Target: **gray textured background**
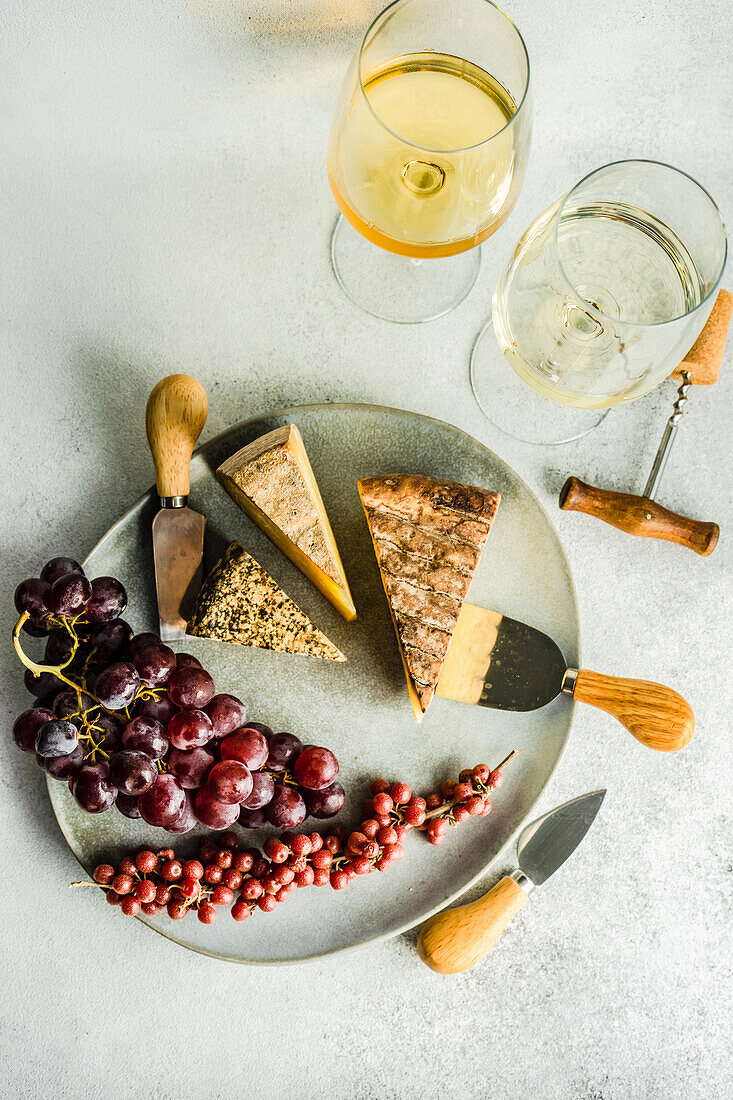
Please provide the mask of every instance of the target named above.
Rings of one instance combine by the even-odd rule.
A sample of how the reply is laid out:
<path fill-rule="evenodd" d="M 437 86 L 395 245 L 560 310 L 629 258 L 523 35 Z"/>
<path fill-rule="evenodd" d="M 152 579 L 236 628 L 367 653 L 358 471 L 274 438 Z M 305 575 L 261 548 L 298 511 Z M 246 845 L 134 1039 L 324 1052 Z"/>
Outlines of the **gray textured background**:
<path fill-rule="evenodd" d="M 600 714 L 583 713 L 544 806 L 604 783 L 610 791 L 592 839 L 511 926 L 488 962 L 462 977 L 439 978 L 417 962 L 412 935 L 343 959 L 275 971 L 239 968 L 186 953 L 65 886 L 78 870 L 56 827 L 36 764 L 3 738 L 4 915 L 0 1044 L 4 1057 L 3 1096 L 306 1097 L 709 1098 L 731 1093 L 731 682 L 730 474 L 731 354 L 719 387 L 693 393 L 660 499 L 669 507 L 722 523 L 721 545 L 708 561 L 671 546 L 630 539 L 587 518 L 558 513 L 553 502 L 567 472 L 620 489 L 641 489 L 675 390 L 671 383 L 608 420 L 587 440 L 558 450 L 532 450 L 489 430 L 472 403 L 465 364 L 502 258 L 534 215 L 589 169 L 634 154 L 667 160 L 697 176 L 731 216 L 731 18 L 728 0 L 621 0 L 606 10 L 587 0 L 513 0 L 511 10 L 526 37 L 533 65 L 537 125 L 528 179 L 514 215 L 486 247 L 478 286 L 454 314 L 422 328 L 399 328 L 370 319 L 345 301 L 330 273 L 326 248 L 334 214 L 325 176 L 324 145 L 337 87 L 362 26 L 381 5 L 370 0 L 190 0 L 186 3 L 9 0 L 1 17 L 0 176 L 4 503 L 0 593 L 6 637 L 13 586 L 54 552 L 82 555 L 152 479 L 141 418 L 147 392 L 160 375 L 176 370 L 198 374 L 210 394 L 209 436 L 235 420 L 287 404 L 332 399 L 382 402 L 441 416 L 470 431 L 516 467 L 551 511 L 572 561 L 582 609 L 585 661 L 595 668 L 668 680 L 690 698 L 698 718 L 697 736 L 685 753 L 669 758 L 644 750 Z M 1 659 L 3 724 L 27 703 L 8 644 Z"/>

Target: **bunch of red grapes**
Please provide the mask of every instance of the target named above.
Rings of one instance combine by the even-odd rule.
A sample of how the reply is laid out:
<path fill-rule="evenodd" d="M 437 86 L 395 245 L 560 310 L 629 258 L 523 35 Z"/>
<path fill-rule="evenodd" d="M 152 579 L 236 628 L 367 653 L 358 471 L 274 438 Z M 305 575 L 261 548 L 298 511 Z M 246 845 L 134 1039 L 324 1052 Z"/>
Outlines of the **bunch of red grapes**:
<path fill-rule="evenodd" d="M 491 811 L 490 793 L 503 781 L 500 769 L 513 754 L 494 771 L 483 764 L 461 772 L 458 782 L 447 780 L 438 791 L 424 798 L 414 795 L 407 783 L 375 779 L 371 785 L 371 796 L 364 805 L 365 821 L 347 836 L 341 826 L 332 826 L 326 833 L 298 833 L 288 830 L 266 840 L 262 851 L 253 847 L 240 850 L 236 833 L 224 832 L 218 844 L 212 836 L 201 839 L 198 859 L 178 858 L 173 848 L 154 852 L 147 848 L 125 857 L 116 866 L 106 862 L 95 867 L 92 881 L 106 890 L 106 901 L 131 917 L 141 912 L 152 917 L 166 910 L 171 919 L 178 920 L 193 912 L 203 924 L 213 923 L 219 907 L 231 905 L 231 917 L 240 922 L 257 910 L 269 914 L 299 887 L 328 885 L 339 891 L 357 877 L 376 871 L 385 872 L 405 855 L 403 841 L 412 829 L 423 829 L 432 845 L 440 845 L 449 826 Z"/>
<path fill-rule="evenodd" d="M 66 781 L 82 810 L 97 814 L 116 806 L 120 813 L 181 835 L 199 823 L 213 830 L 227 829 L 237 821 L 246 828 L 258 828 L 268 823 L 282 829 L 295 829 L 308 817 L 329 818 L 341 810 L 345 791 L 337 781 L 339 762 L 328 748 L 303 744 L 296 736 L 247 719 L 245 704 L 233 695 L 216 692 L 213 678 L 192 654 L 174 652 L 153 633 L 136 634 L 120 616 L 128 603 L 125 588 L 111 576 L 89 580 L 78 562 L 61 556 L 46 563 L 39 577 L 25 580 L 16 589 L 15 604 L 28 634 L 47 637 L 44 664 L 25 671 L 25 684 L 37 702 L 15 720 L 12 737 L 23 751 L 34 753 L 40 766 L 52 777 Z"/>

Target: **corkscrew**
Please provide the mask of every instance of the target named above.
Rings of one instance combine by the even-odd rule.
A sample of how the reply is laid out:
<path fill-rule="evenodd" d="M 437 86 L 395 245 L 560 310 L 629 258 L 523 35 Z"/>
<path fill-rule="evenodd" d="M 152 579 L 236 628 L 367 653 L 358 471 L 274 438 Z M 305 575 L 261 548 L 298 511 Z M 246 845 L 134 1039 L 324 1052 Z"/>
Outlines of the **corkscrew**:
<path fill-rule="evenodd" d="M 671 541 L 688 548 L 703 556 L 711 554 L 719 539 L 719 526 L 713 522 L 697 521 L 665 509 L 653 499 L 661 483 L 688 397 L 689 387 L 694 384 L 710 385 L 718 380 L 733 304 L 733 295 L 721 289 L 705 327 L 685 359 L 673 373 L 673 377 L 681 380 L 672 414 L 668 420 L 642 495 L 615 492 L 590 485 L 573 476 L 567 479 L 560 492 L 559 505 L 561 509 L 583 512 L 596 517 L 629 534 Z"/>

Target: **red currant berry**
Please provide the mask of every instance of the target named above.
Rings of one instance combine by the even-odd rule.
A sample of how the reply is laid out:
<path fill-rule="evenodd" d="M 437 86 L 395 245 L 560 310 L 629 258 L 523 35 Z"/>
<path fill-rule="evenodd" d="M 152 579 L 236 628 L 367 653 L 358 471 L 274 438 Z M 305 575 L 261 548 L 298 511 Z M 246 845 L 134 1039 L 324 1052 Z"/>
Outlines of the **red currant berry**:
<path fill-rule="evenodd" d="M 155 901 L 156 897 L 156 885 L 150 880 L 146 879 L 138 882 L 134 890 L 134 895 L 142 904 L 146 904 Z"/>
<path fill-rule="evenodd" d="M 243 874 L 248 873 L 252 868 L 254 860 L 252 854 L 248 852 L 240 852 L 235 855 L 232 867 Z"/>
<path fill-rule="evenodd" d="M 388 793 L 380 793 L 374 797 L 373 802 L 374 810 L 377 815 L 381 815 L 390 814 L 394 806 L 393 800 Z"/>
<path fill-rule="evenodd" d="M 391 865 L 392 861 L 391 855 L 385 854 L 376 862 L 375 866 L 378 871 L 383 872 L 387 871 Z"/>
<path fill-rule="evenodd" d="M 362 807 L 362 812 L 365 818 L 371 816 L 374 812 L 374 806 L 373 799 L 368 799 L 363 802 Z"/>
<path fill-rule="evenodd" d="M 411 797 L 411 789 L 405 782 L 396 782 L 391 789 L 391 797 L 395 804 L 402 805 L 408 803 Z"/>
<path fill-rule="evenodd" d="M 428 832 L 438 836 L 444 836 L 448 827 L 448 821 L 444 818 L 439 817 L 430 821 L 428 825 Z"/>
<path fill-rule="evenodd" d="M 501 786 L 503 780 L 503 776 L 502 772 L 498 770 L 495 770 L 490 773 L 489 778 L 489 785 L 492 789 L 496 789 Z"/>
<path fill-rule="evenodd" d="M 392 860 L 396 861 L 400 860 L 404 857 L 405 851 L 403 846 L 398 843 L 391 848 L 389 853 L 392 859 Z"/>
<path fill-rule="evenodd" d="M 375 839 L 380 828 L 379 822 L 375 818 L 370 818 L 361 823 L 360 830 L 368 839 Z"/>
<path fill-rule="evenodd" d="M 175 853 L 173 849 L 170 848 L 167 848 L 159 850 L 158 855 L 159 860 L 167 860 L 175 858 Z"/>
<path fill-rule="evenodd" d="M 234 852 L 238 849 L 239 841 L 237 834 L 232 831 L 227 831 L 222 834 L 220 839 L 221 841 L 222 848 L 226 848 Z"/>
<path fill-rule="evenodd" d="M 412 826 L 403 825 L 399 824 L 394 827 L 398 842 L 401 843 L 405 840 Z"/>
<path fill-rule="evenodd" d="M 274 862 L 280 864 L 285 862 L 289 855 L 289 850 L 286 844 L 276 837 L 270 837 L 265 841 L 264 848 L 265 854 Z"/>
<path fill-rule="evenodd" d="M 257 905 L 260 910 L 264 912 L 272 912 L 275 908 L 277 904 L 274 895 L 267 893 L 259 897 L 257 901 Z"/>
<path fill-rule="evenodd" d="M 331 852 L 325 849 L 311 855 L 310 860 L 313 867 L 318 870 L 326 870 L 329 868 L 333 858 Z"/>
<path fill-rule="evenodd" d="M 485 784 L 488 782 L 490 775 L 490 768 L 485 764 L 477 764 L 472 770 L 472 780 Z"/>
<path fill-rule="evenodd" d="M 134 860 L 130 857 L 124 857 L 120 862 L 118 870 L 121 874 L 129 875 L 134 877 L 137 873 L 137 868 Z"/>
<path fill-rule="evenodd" d="M 182 865 L 182 873 L 183 877 L 193 878 L 198 880 L 203 877 L 204 867 L 199 860 L 186 860 Z"/>
<path fill-rule="evenodd" d="M 296 887 L 295 883 L 293 882 L 284 885 L 280 888 L 275 897 L 276 902 L 280 903 L 286 900 L 289 895 Z"/>
<path fill-rule="evenodd" d="M 447 779 L 441 783 L 440 792 L 443 798 L 447 800 L 453 797 L 453 793 L 457 784 L 454 780 Z"/>
<path fill-rule="evenodd" d="M 133 888 L 134 884 L 133 878 L 129 874 L 121 873 L 116 875 L 112 882 L 112 886 L 115 892 L 121 896 L 129 895 Z"/>
<path fill-rule="evenodd" d="M 394 828 L 390 826 L 391 827 L 380 828 L 376 838 L 381 846 L 387 846 L 395 844 L 398 842 L 398 837 Z"/>
<path fill-rule="evenodd" d="M 315 872 L 312 866 L 306 865 L 302 870 L 296 872 L 294 880 L 297 887 L 305 887 L 313 884 L 315 876 Z"/>
<path fill-rule="evenodd" d="M 376 778 L 371 783 L 370 788 L 372 795 L 377 795 L 381 793 L 388 793 L 390 789 L 390 785 L 389 782 L 382 778 Z"/>
<path fill-rule="evenodd" d="M 135 863 L 138 871 L 144 874 L 150 874 L 157 868 L 158 862 L 158 858 L 156 854 L 149 850 L 142 850 L 137 855 L 135 859 Z"/>
<path fill-rule="evenodd" d="M 115 876 L 115 872 L 114 867 L 108 864 L 101 864 L 96 867 L 93 873 L 93 878 L 96 883 L 103 885 L 107 885 L 111 883 Z"/>
<path fill-rule="evenodd" d="M 380 828 L 382 828 L 390 826 L 392 821 L 390 814 L 376 814 L 375 817 Z"/>
<path fill-rule="evenodd" d="M 355 831 L 350 834 L 347 843 L 347 850 L 352 852 L 358 855 L 362 853 L 364 845 L 368 843 L 367 837 L 362 833 Z"/>
<path fill-rule="evenodd" d="M 252 877 L 261 879 L 269 872 L 271 865 L 268 860 L 261 857 L 254 858 L 254 860 L 251 872 Z"/>
<path fill-rule="evenodd" d="M 223 871 L 217 864 L 213 863 L 207 866 L 204 870 L 203 877 L 204 881 L 209 884 L 215 885 L 222 881 Z"/>
<path fill-rule="evenodd" d="M 291 851 L 297 856 L 305 855 L 306 857 L 311 851 L 312 847 L 310 837 L 305 834 L 296 834 L 290 844 Z"/>
<path fill-rule="evenodd" d="M 111 889 L 105 891 L 105 896 L 107 903 L 113 906 L 116 906 L 120 904 L 123 898 L 117 892 Z"/>
<path fill-rule="evenodd" d="M 313 885 L 319 887 L 328 885 L 330 881 L 330 875 L 328 869 L 314 869 Z"/>
<path fill-rule="evenodd" d="M 120 906 L 121 910 L 125 915 L 132 916 L 136 916 L 139 912 L 141 908 L 141 903 L 135 896 L 127 894 L 127 896 L 123 897 Z"/>
<path fill-rule="evenodd" d="M 458 823 L 465 821 L 471 815 L 466 802 L 462 802 L 454 806 L 452 811 L 454 820 Z"/>
<path fill-rule="evenodd" d="M 262 895 L 263 891 L 261 880 L 251 878 L 244 881 L 241 890 L 241 894 L 243 898 L 249 901 L 254 901 Z"/>
<path fill-rule="evenodd" d="M 336 836 L 331 835 L 324 839 L 324 848 L 334 855 L 338 854 L 342 849 L 342 844 L 339 838 Z"/>
<path fill-rule="evenodd" d="M 215 887 L 211 895 L 211 902 L 215 905 L 228 905 L 233 901 L 234 895 L 233 891 L 228 887 L 222 884 Z"/>
<path fill-rule="evenodd" d="M 309 837 L 311 844 L 311 854 L 320 851 L 323 847 L 323 837 L 319 833 L 313 832 Z"/>
<path fill-rule="evenodd" d="M 165 883 L 159 883 L 156 889 L 156 893 L 155 902 L 161 906 L 166 906 L 172 897 L 172 893 L 169 887 L 166 886 Z"/>
<path fill-rule="evenodd" d="M 232 866 L 233 858 L 233 854 L 231 850 L 225 848 L 219 851 L 216 856 L 214 862 L 223 870 L 227 869 Z"/>
<path fill-rule="evenodd" d="M 295 873 L 291 867 L 286 865 L 279 865 L 273 873 L 272 878 L 280 885 L 286 885 L 293 881 Z"/>
<path fill-rule="evenodd" d="M 459 783 L 463 783 L 470 782 L 472 778 L 472 769 L 469 768 L 461 770 L 459 777 Z"/>
<path fill-rule="evenodd" d="M 424 823 L 426 814 L 425 809 L 418 806 L 416 807 L 410 803 L 405 808 L 404 813 L 405 823 L 413 827 L 418 827 Z"/>
<path fill-rule="evenodd" d="M 205 865 L 214 861 L 219 850 L 215 843 L 207 838 L 203 838 L 199 846 L 199 852 L 201 859 Z"/>
<path fill-rule="evenodd" d="M 453 795 L 452 797 L 460 802 L 466 801 L 474 795 L 472 784 L 469 782 L 461 781 L 454 789 Z"/>
<path fill-rule="evenodd" d="M 431 793 L 426 800 L 426 806 L 427 810 L 435 809 L 443 803 L 443 799 L 440 793 Z"/>
<path fill-rule="evenodd" d="M 472 796 L 465 804 L 470 815 L 481 815 L 484 808 L 484 800 L 478 796 Z"/>
<path fill-rule="evenodd" d="M 164 907 L 152 900 L 151 902 L 142 904 L 141 909 L 146 915 L 153 916 L 157 915 Z"/>
<path fill-rule="evenodd" d="M 429 843 L 435 846 L 442 844 L 445 839 L 444 835 L 432 833 L 427 833 L 427 839 Z"/>
<path fill-rule="evenodd" d="M 187 877 L 182 879 L 179 885 L 179 887 L 185 897 L 189 899 L 194 899 L 200 894 L 200 884 L 198 880 L 194 878 Z"/>
<path fill-rule="evenodd" d="M 296 875 L 302 872 L 308 865 L 308 857 L 305 855 L 301 855 L 297 856 L 291 856 L 288 862 L 288 866 L 294 873 Z"/>
<path fill-rule="evenodd" d="M 167 907 L 166 905 L 168 916 L 174 920 L 179 920 L 186 916 L 188 908 L 183 900 L 174 898 L 168 902 Z"/>
<path fill-rule="evenodd" d="M 197 910 L 199 921 L 205 924 L 211 924 L 216 920 L 217 916 L 216 906 L 210 902 L 204 902 Z"/>
<path fill-rule="evenodd" d="M 239 900 L 232 905 L 231 914 L 234 920 L 239 921 L 243 921 L 250 917 L 251 913 L 249 905 L 244 900 Z"/>
<path fill-rule="evenodd" d="M 343 870 L 338 870 L 330 873 L 330 884 L 334 890 L 339 890 L 344 888 L 348 885 L 349 877 L 347 873 Z"/>
<path fill-rule="evenodd" d="M 241 885 L 243 877 L 241 872 L 233 867 L 225 871 L 222 876 L 222 883 L 227 887 L 233 890 L 237 890 Z"/>
<path fill-rule="evenodd" d="M 164 862 L 161 869 L 161 875 L 166 881 L 173 882 L 180 878 L 182 874 L 182 865 L 178 860 L 170 859 Z"/>
<path fill-rule="evenodd" d="M 491 799 L 484 799 L 483 802 L 484 803 L 481 816 L 486 816 L 491 812 L 492 806 Z"/>

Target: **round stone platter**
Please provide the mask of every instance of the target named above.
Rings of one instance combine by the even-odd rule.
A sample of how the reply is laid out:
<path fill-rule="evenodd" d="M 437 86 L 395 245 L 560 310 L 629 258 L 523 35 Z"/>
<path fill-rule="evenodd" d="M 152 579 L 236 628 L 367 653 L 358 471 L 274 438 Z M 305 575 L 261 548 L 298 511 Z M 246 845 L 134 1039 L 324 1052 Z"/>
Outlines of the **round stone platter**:
<path fill-rule="evenodd" d="M 570 732 L 574 705 L 566 696 L 531 714 L 501 712 L 436 698 L 420 726 L 413 720 L 397 646 L 356 485 L 359 476 L 414 472 L 498 489 L 503 498 L 469 594 L 470 602 L 519 618 L 549 633 L 561 647 L 569 666 L 580 667 L 578 608 L 567 559 L 549 517 L 525 483 L 491 451 L 455 427 L 419 414 L 371 405 L 323 404 L 288 409 L 239 424 L 204 444 L 192 458 L 190 505 L 207 517 L 205 568 L 210 568 L 230 541 L 239 540 L 349 659 L 343 664 L 190 638 L 175 647 L 195 654 L 213 675 L 217 688 L 243 698 L 250 718 L 298 735 L 304 742 L 325 745 L 337 753 L 347 797 L 338 821 L 357 826 L 371 778 L 403 779 L 418 793 L 425 793 L 479 761 L 494 766 L 514 748 L 522 752 L 508 767 L 491 814 L 450 829 L 442 846 L 434 849 L 419 833 L 407 836 L 405 858 L 388 871 L 353 880 L 343 892 L 326 887 L 297 890 L 270 915 L 256 910 L 251 919 L 239 924 L 222 908 L 214 925 L 203 925 L 192 915 L 174 923 L 164 914 L 142 920 L 161 934 L 190 949 L 238 962 L 265 964 L 293 962 L 343 951 L 404 932 L 454 900 L 485 873 L 533 809 L 560 758 Z M 357 608 L 358 620 L 349 624 L 247 518 L 219 485 L 214 472 L 223 460 L 259 436 L 289 422 L 299 427 L 327 508 Z M 130 602 L 125 615 L 135 631 L 157 630 L 150 525 L 159 503 L 153 488 L 123 515 L 92 551 L 84 565 L 89 576 L 114 575 L 125 584 Z M 179 838 L 112 810 L 95 817 L 79 809 L 64 783 L 48 779 L 51 803 L 70 847 L 87 871 L 104 858 L 119 856 L 143 843 L 194 854 L 198 830 Z M 267 833 L 238 829 L 244 845 L 262 843 Z M 302 828 L 312 831 L 327 823 L 308 818 Z M 110 909 L 110 920 L 124 920 Z"/>

